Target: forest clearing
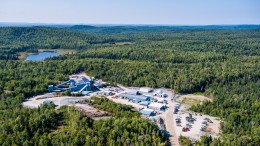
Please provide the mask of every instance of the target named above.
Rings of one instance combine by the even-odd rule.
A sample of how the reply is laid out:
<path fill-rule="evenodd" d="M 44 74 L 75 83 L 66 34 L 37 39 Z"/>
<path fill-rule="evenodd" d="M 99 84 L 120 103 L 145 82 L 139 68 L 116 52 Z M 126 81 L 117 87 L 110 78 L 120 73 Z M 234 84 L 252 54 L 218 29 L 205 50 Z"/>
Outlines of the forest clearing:
<path fill-rule="evenodd" d="M 142 95 L 152 97 L 152 102 L 158 103 L 161 99 L 163 104 L 164 102 L 166 107 L 164 110 L 154 110 L 155 115 L 151 116 L 143 115 L 144 119 L 153 119 L 158 122 L 162 118 L 166 127 L 165 131 L 169 132 L 169 138 L 172 144 L 178 145 L 178 139 L 180 135 L 185 136 L 189 138 L 194 142 L 199 140 L 201 136 L 210 136 L 217 139 L 220 129 L 220 121 L 215 118 L 208 115 L 203 115 L 199 113 L 196 113 L 189 111 L 189 107 L 191 107 L 191 105 L 184 103 L 178 105 L 178 109 L 179 109 L 177 114 L 174 113 L 174 109 L 176 108 L 176 104 L 186 99 L 192 99 L 198 101 L 198 104 L 203 101 L 212 101 L 212 99 L 201 95 L 185 94 L 175 94 L 174 90 L 162 88 L 158 88 L 146 93 L 142 93 Z M 139 111 L 145 108 L 148 108 L 148 106 L 142 105 L 140 103 L 120 98 L 120 94 L 125 93 L 135 93 L 140 91 L 141 87 L 127 87 L 122 85 L 118 85 L 118 87 L 99 88 L 99 90 L 93 92 L 88 95 L 72 97 L 73 96 L 61 96 L 61 94 L 58 98 L 55 92 L 37 96 L 29 99 L 22 103 L 24 107 L 32 108 L 36 108 L 41 106 L 44 101 L 48 100 L 54 103 L 56 108 L 60 108 L 62 106 L 73 106 L 85 115 L 94 119 L 105 119 L 109 118 L 113 114 L 100 110 L 98 110 L 90 105 L 84 102 L 86 99 L 90 99 L 93 97 L 106 98 L 116 103 L 127 105 L 131 106 L 135 111 Z M 201 125 L 205 118 L 211 119 L 212 123 L 207 123 L 207 128 L 205 131 L 201 131 Z M 81 77 L 92 78 L 84 72 L 76 74 L 70 75 L 70 77 Z M 192 112 L 192 118 L 197 120 L 191 123 L 185 121 L 185 118 L 190 115 L 188 114 Z M 166 94 L 168 97 L 158 97 L 156 90 Z M 186 131 L 181 130 L 188 125 L 188 123 L 194 125 Z M 176 124 L 176 118 L 184 119 L 180 123 Z M 113 93 L 107 96 L 103 94 L 109 91 Z M 100 82 L 105 83 L 100 78 L 94 82 Z M 156 122 L 157 123 L 160 125 L 160 123 Z"/>

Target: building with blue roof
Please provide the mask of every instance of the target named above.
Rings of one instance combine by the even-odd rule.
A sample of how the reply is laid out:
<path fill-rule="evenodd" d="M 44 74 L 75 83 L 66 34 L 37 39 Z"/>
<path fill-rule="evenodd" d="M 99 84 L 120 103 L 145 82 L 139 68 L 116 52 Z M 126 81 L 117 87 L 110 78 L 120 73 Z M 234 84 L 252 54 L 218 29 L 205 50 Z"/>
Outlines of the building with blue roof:
<path fill-rule="evenodd" d="M 93 90 L 93 81 L 88 79 L 84 77 L 79 77 L 81 78 L 70 79 L 70 84 L 69 88 L 71 92 L 79 91 L 80 92 L 85 91 L 89 91 Z"/>
<path fill-rule="evenodd" d="M 154 110 L 150 109 L 143 109 L 139 111 L 141 112 L 140 113 L 143 115 L 147 116 L 151 116 L 155 115 Z"/>
<path fill-rule="evenodd" d="M 151 98 L 147 96 L 132 94 L 126 93 L 122 93 L 118 95 L 120 96 L 119 97 L 131 100 L 133 100 L 133 101 L 138 103 L 144 101 L 150 101 Z"/>
<path fill-rule="evenodd" d="M 58 90 L 62 91 L 69 90 L 71 92 L 75 92 L 90 91 L 94 90 L 94 81 L 90 79 L 88 79 L 85 77 L 80 77 L 76 78 L 70 78 L 70 80 L 62 83 L 56 86 L 50 85 L 48 87 L 49 92 L 57 91 Z"/>
<path fill-rule="evenodd" d="M 142 101 L 138 103 L 141 105 L 148 106 L 150 103 L 150 101 Z"/>

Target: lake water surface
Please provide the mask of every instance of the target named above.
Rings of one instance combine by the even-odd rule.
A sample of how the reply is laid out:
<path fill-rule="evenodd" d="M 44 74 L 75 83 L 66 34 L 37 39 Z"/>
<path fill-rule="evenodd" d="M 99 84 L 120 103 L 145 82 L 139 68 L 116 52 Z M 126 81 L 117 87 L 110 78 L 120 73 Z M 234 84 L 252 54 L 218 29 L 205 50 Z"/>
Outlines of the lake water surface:
<path fill-rule="evenodd" d="M 26 59 L 25 61 L 39 61 L 43 60 L 47 58 L 58 56 L 61 55 L 57 52 L 39 52 L 41 53 L 29 55 Z"/>

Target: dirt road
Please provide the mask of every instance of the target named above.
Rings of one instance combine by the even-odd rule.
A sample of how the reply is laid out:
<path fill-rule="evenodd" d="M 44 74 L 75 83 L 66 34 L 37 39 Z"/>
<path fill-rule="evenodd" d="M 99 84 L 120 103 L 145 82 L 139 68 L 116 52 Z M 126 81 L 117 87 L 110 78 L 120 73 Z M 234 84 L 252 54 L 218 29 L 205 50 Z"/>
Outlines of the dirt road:
<path fill-rule="evenodd" d="M 175 121 L 173 116 L 174 104 L 172 101 L 168 100 L 168 108 L 165 112 L 165 113 L 162 114 L 163 120 L 164 118 L 166 128 L 169 133 L 171 136 L 169 137 L 171 144 L 171 145 L 178 146 L 180 145 L 178 140 L 179 136 L 175 133 L 174 126 L 175 128 L 174 124 L 177 124 L 173 121 Z"/>

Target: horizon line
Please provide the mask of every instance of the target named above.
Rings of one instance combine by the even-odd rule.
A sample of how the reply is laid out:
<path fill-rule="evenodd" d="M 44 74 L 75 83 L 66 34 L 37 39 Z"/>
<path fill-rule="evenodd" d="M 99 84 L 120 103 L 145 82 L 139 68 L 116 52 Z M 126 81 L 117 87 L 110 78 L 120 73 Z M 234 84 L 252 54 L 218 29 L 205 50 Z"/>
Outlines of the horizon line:
<path fill-rule="evenodd" d="M 0 24 L 12 24 L 19 25 L 17 24 L 24 25 L 95 25 L 93 26 L 98 25 L 117 26 L 115 25 L 124 26 L 130 25 L 143 26 L 148 26 L 146 25 L 153 26 L 231 26 L 248 25 L 260 25 L 260 24 L 253 23 L 249 23 L 231 24 L 153 24 L 155 23 L 149 24 L 150 23 L 145 24 L 131 23 L 127 24 L 113 23 L 56 23 L 38 22 L 0 22 Z"/>

